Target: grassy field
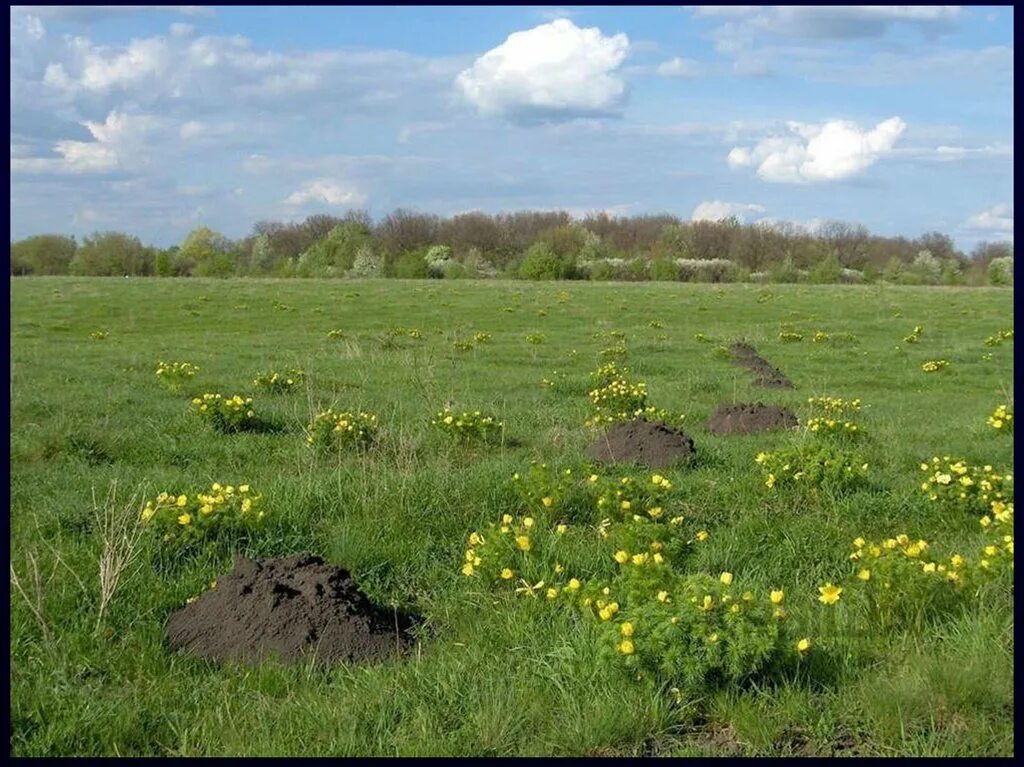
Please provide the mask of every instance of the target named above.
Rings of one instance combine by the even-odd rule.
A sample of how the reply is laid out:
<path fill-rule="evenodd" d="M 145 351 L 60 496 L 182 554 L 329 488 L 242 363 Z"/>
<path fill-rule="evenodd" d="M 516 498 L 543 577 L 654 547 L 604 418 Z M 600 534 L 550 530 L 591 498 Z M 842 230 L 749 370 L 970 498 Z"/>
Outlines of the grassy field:
<path fill-rule="evenodd" d="M 985 423 L 998 403 L 1012 402 L 1013 340 L 987 348 L 984 339 L 1012 326 L 1012 291 L 991 289 L 653 284 L 541 284 L 500 282 L 199 280 L 22 278 L 11 285 L 11 564 L 28 599 L 10 587 L 11 751 L 19 755 L 392 755 L 1011 754 L 1013 750 L 1013 571 L 906 626 L 885 631 L 857 613 L 853 585 L 833 608 L 818 603 L 818 586 L 852 577 L 851 540 L 906 535 L 928 540 L 937 558 L 977 551 L 983 534 L 976 514 L 925 497 L 920 462 L 948 454 L 1010 471 L 1013 440 Z M 601 621 L 459 575 L 468 534 L 522 508 L 511 478 L 538 458 L 560 468 L 583 468 L 590 374 L 617 340 L 609 331 L 625 333 L 626 366 L 647 385 L 651 404 L 684 414 L 698 453 L 695 463 L 666 472 L 689 535 L 701 527 L 710 535 L 675 564 L 689 573 L 730 573 L 759 594 L 784 588 L 792 624 L 814 643 L 806 659 L 737 683 L 693 685 L 637 673 L 625 658 L 609 652 Z M 265 526 L 242 550 L 260 557 L 309 550 L 350 569 L 375 601 L 412 608 L 426 619 L 417 651 L 406 659 L 361 667 L 217 666 L 165 650 L 162 631 L 168 615 L 231 568 L 231 547 L 215 543 L 174 559 L 147 533 L 140 568 L 128 576 L 98 624 L 97 561 L 101 548 L 92 506 L 116 479 L 122 500 L 144 482 L 148 495 L 220 482 L 250 483 L 264 495 Z M 860 397 L 865 438 L 855 448 L 869 464 L 868 484 L 844 493 L 766 489 L 755 455 L 817 437 L 801 433 L 714 437 L 701 425 L 722 402 L 762 401 L 788 405 L 804 420 L 810 395 Z M 317 456 L 305 444 L 304 429 L 314 411 L 333 405 L 377 413 L 382 435 L 370 453 Z M 189 397 L 205 392 L 250 393 L 278 431 L 223 436 L 189 412 Z M 492 446 L 452 446 L 430 430 L 429 419 L 449 401 L 457 408 L 490 410 L 505 422 L 505 440 Z M 745 338 L 795 383 L 795 391 L 758 389 L 717 347 Z M 616 567 L 592 528 L 595 518 L 574 523 L 565 567 L 585 578 Z M 301 367 L 309 376 L 301 390 L 281 396 L 252 392 L 257 371 Z M 163 390 L 153 372 L 159 360 L 188 360 L 202 369 L 179 395 Z M 479 331 L 492 338 L 466 352 L 454 346 Z M 393 326 L 421 329 L 423 340 L 386 334 Z M 941 357 L 950 367 L 927 375 L 921 363 Z M 802 332 L 802 342 L 782 342 L 779 332 Z M 916 344 L 903 342 L 916 324 L 924 327 Z"/>

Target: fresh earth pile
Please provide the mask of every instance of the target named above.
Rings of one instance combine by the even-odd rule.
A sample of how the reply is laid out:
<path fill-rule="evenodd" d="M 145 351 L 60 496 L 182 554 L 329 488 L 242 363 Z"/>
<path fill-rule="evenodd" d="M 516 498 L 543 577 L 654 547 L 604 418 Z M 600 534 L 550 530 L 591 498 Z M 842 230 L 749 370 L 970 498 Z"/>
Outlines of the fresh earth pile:
<path fill-rule="evenodd" d="M 216 582 L 215 587 L 170 616 L 166 629 L 169 645 L 215 661 L 236 660 L 252 663 L 274 655 L 285 661 L 307 661 L 311 655 L 324 662 L 374 660 L 408 647 L 411 641 L 407 633 L 413 620 L 408 616 L 375 606 L 357 589 L 348 571 L 325 563 L 321 558 L 304 553 L 278 559 L 253 560 L 237 556 L 233 570 Z"/>
<path fill-rule="evenodd" d="M 693 440 L 685 434 L 670 427 L 663 422 L 649 422 L 641 419 L 617 423 L 611 427 L 605 435 L 587 447 L 585 455 L 601 463 L 634 463 L 651 468 L 662 469 L 695 455 Z"/>
<path fill-rule="evenodd" d="M 759 355 L 754 347 L 744 343 L 734 343 L 729 348 L 735 364 L 748 370 L 754 375 L 757 384 L 767 388 L 793 388 L 792 384 L 784 374 Z"/>
<path fill-rule="evenodd" d="M 735 434 L 751 434 L 780 429 L 794 428 L 799 425 L 796 416 L 786 408 L 760 403 L 724 405 L 717 410 L 707 423 L 706 428 L 715 435 Z"/>

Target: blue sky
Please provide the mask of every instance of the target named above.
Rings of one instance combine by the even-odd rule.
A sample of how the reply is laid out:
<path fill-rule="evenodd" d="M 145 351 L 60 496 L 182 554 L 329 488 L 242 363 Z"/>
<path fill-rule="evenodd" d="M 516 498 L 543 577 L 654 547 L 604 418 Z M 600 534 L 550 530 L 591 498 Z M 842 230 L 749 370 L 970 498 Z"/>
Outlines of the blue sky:
<path fill-rule="evenodd" d="M 667 212 L 689 219 L 736 215 L 748 222 L 791 222 L 811 228 L 829 218 L 851 221 L 887 235 L 945 231 L 967 250 L 980 241 L 1013 238 L 1013 8 L 932 6 L 366 8 L 25 6 L 11 9 L 11 238 L 46 232 L 129 231 L 156 245 L 173 245 L 199 224 L 241 237 L 259 220 L 290 220 L 362 207 L 377 217 L 399 207 L 446 215 L 470 210 L 565 209 L 576 214 L 602 210 L 621 215 Z"/>

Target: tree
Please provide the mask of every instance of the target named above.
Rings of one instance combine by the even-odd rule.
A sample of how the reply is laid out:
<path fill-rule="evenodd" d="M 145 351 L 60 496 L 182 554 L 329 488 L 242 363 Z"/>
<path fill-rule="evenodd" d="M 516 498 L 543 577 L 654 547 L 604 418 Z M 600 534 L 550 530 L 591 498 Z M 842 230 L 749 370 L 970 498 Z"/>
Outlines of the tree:
<path fill-rule="evenodd" d="M 373 251 L 373 248 L 368 244 L 362 246 L 356 254 L 352 267 L 349 273 L 350 276 L 360 278 L 371 278 L 381 276 L 383 265 L 383 259 Z"/>
<path fill-rule="evenodd" d="M 77 245 L 73 237 L 53 234 L 43 234 L 24 239 L 11 245 L 11 274 L 32 274 L 47 275 L 67 274 L 70 264 L 76 253 Z"/>
<path fill-rule="evenodd" d="M 198 276 L 226 276 L 233 271 L 234 265 L 230 257 L 231 243 L 228 238 L 206 226 L 202 226 L 190 232 L 180 247 L 180 257 L 186 262 L 194 264 L 195 272 Z"/>
<path fill-rule="evenodd" d="M 74 274 L 93 276 L 138 275 L 149 275 L 153 273 L 155 261 L 155 251 L 143 245 L 138 238 L 121 232 L 108 231 L 96 233 L 86 237 L 69 265 L 69 271 Z"/>
<path fill-rule="evenodd" d="M 999 257 L 994 259 L 988 264 L 987 271 L 988 280 L 991 285 L 998 286 L 1008 286 L 1013 284 L 1013 259 L 1011 255 L 1010 257 Z"/>
<path fill-rule="evenodd" d="M 561 256 L 554 251 L 550 244 L 543 242 L 537 242 L 528 249 L 519 268 L 519 275 L 522 279 L 535 280 L 548 280 L 571 279 L 575 277 L 576 267 L 574 259 L 567 256 Z"/>

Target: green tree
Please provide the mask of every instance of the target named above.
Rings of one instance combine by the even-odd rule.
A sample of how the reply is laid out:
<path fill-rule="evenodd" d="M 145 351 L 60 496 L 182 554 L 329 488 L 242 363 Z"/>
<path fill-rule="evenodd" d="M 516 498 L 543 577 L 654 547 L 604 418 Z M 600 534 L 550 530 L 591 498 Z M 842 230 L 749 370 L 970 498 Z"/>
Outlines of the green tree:
<path fill-rule="evenodd" d="M 206 226 L 202 226 L 190 232 L 180 247 L 180 256 L 184 261 L 194 264 L 195 274 L 199 276 L 215 276 L 222 277 L 231 274 L 234 270 L 234 264 L 231 257 L 232 246 L 230 240 L 222 234 Z"/>
<path fill-rule="evenodd" d="M 77 245 L 73 237 L 51 234 L 43 234 L 24 239 L 11 245 L 11 274 L 33 274 L 50 275 L 67 274 L 70 264 L 76 253 Z"/>
<path fill-rule="evenodd" d="M 575 260 L 567 256 L 561 256 L 556 253 L 550 244 L 543 242 L 536 242 L 528 249 L 519 268 L 519 275 L 522 279 L 535 280 L 548 280 L 571 279 L 575 276 Z"/>
<path fill-rule="evenodd" d="M 69 271 L 74 274 L 91 276 L 146 275 L 154 274 L 155 251 L 143 245 L 138 238 L 121 232 L 108 231 L 96 233 L 85 238 L 69 265 Z"/>

